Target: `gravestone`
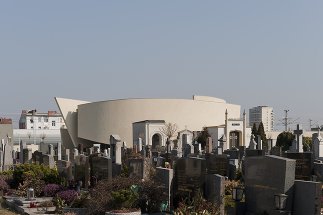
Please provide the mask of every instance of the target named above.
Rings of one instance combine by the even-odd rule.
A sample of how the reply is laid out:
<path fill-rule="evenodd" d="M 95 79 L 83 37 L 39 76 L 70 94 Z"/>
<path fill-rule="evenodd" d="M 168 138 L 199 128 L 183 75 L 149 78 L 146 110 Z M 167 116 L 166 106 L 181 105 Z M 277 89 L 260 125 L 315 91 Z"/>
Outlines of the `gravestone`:
<path fill-rule="evenodd" d="M 230 157 L 230 159 L 240 159 L 240 155 L 239 150 L 235 149 L 229 149 L 231 150 L 226 150 L 222 153 L 229 155 Z"/>
<path fill-rule="evenodd" d="M 74 166 L 74 180 L 77 181 L 82 181 L 86 188 L 89 184 L 90 180 L 90 166 L 89 157 L 84 155 L 85 154 L 81 154 L 75 157 Z"/>
<path fill-rule="evenodd" d="M 256 149 L 256 145 L 257 145 L 256 141 L 254 140 L 255 136 L 252 134 L 251 134 L 249 146 L 249 149 Z"/>
<path fill-rule="evenodd" d="M 95 177 L 96 180 L 100 180 L 105 179 L 112 180 L 112 160 L 109 158 L 96 155 L 92 155 L 94 156 L 90 156 L 89 161 L 90 161 L 91 173 L 91 178 Z"/>
<path fill-rule="evenodd" d="M 32 149 L 28 148 L 24 148 L 23 151 L 22 155 L 23 154 L 22 158 L 23 156 L 23 163 L 31 163 L 32 159 Z"/>
<path fill-rule="evenodd" d="M 224 176 L 228 176 L 229 174 L 229 156 L 225 154 L 221 155 L 215 155 L 211 154 L 206 160 L 207 175 L 208 174 L 216 174 Z"/>
<path fill-rule="evenodd" d="M 87 148 L 87 153 L 89 156 L 93 154 L 94 150 L 93 147 L 89 147 L 91 148 Z"/>
<path fill-rule="evenodd" d="M 186 144 L 184 145 L 183 154 L 184 159 L 185 158 L 189 156 L 190 154 L 194 154 L 194 146 L 193 148 L 192 144 Z"/>
<path fill-rule="evenodd" d="M 265 151 L 263 150 L 253 149 L 255 150 L 249 149 L 247 149 L 246 152 L 246 157 L 260 156 L 264 156 L 265 155 Z"/>
<path fill-rule="evenodd" d="M 72 170 L 71 163 L 70 161 L 62 160 L 58 160 L 57 163 L 57 169 L 60 176 L 68 180 L 69 181 L 73 180 L 74 179 L 72 174 Z"/>
<path fill-rule="evenodd" d="M 144 177 L 144 160 L 141 158 L 130 158 L 128 159 L 129 173 L 129 177 L 133 177 L 141 179 L 145 178 Z"/>
<path fill-rule="evenodd" d="M 314 162 L 313 166 L 314 170 L 314 175 L 317 176 L 318 181 L 319 181 L 323 182 L 323 162 Z"/>
<path fill-rule="evenodd" d="M 57 145 L 57 158 L 58 160 L 62 160 L 62 147 L 61 142 L 58 142 Z"/>
<path fill-rule="evenodd" d="M 258 150 L 262 150 L 263 146 L 263 143 L 260 135 L 257 135 L 258 139 L 257 148 Z"/>
<path fill-rule="evenodd" d="M 193 195 L 198 193 L 199 192 L 203 192 L 204 183 L 205 183 L 206 163 L 205 159 L 197 158 L 180 158 L 182 159 L 178 159 L 176 164 L 175 171 L 175 188 L 176 192 L 187 192 L 192 194 Z"/>
<path fill-rule="evenodd" d="M 54 168 L 55 166 L 55 161 L 54 156 L 50 155 L 43 154 L 42 158 L 43 162 L 43 165 L 48 166 L 50 168 Z"/>
<path fill-rule="evenodd" d="M 284 155 L 284 157 L 296 160 L 295 179 L 300 180 L 311 180 L 311 177 L 313 169 L 313 165 L 314 159 L 313 161 L 313 156 L 312 152 L 306 152 L 300 153 L 294 152 L 296 153 L 290 152 L 286 152 Z"/>
<path fill-rule="evenodd" d="M 212 153 L 213 147 L 212 138 L 210 137 L 208 137 L 206 143 L 205 149 L 205 153 Z"/>
<path fill-rule="evenodd" d="M 38 165 L 44 164 L 43 163 L 43 153 L 39 151 L 35 151 L 32 155 L 33 164 L 34 163 Z"/>
<path fill-rule="evenodd" d="M 293 187 L 295 179 L 295 168 L 296 164 L 295 160 L 290 159 L 271 155 L 266 156 L 256 157 L 250 157 L 245 159 L 244 166 L 245 192 L 245 199 L 248 213 L 262 213 L 266 212 L 269 214 L 276 214 L 274 202 L 274 194 L 284 194 L 288 195 L 287 200 L 286 211 L 292 211 L 293 191 Z"/>
<path fill-rule="evenodd" d="M 78 150 L 79 154 L 83 154 L 84 150 L 84 146 L 81 142 L 79 145 L 78 143 Z"/>
<path fill-rule="evenodd" d="M 292 144 L 289 149 L 288 151 L 291 152 L 303 152 L 303 145 L 302 141 L 303 137 L 303 130 L 301 129 L 300 128 L 299 124 L 297 124 L 297 130 L 294 130 L 295 139 L 293 140 Z"/>
<path fill-rule="evenodd" d="M 316 215 L 320 215 L 321 213 L 321 204 L 322 192 L 321 190 L 322 184 L 318 182 L 303 181 L 299 180 L 295 180 L 294 196 L 293 213 L 295 215 L 307 215 L 311 214 Z"/>
<path fill-rule="evenodd" d="M 282 154 L 282 148 L 278 146 L 274 146 L 274 148 L 273 146 L 270 152 L 271 155 L 280 156 L 282 156 L 283 152 Z"/>
<path fill-rule="evenodd" d="M 23 150 L 27 148 L 26 143 L 21 140 L 20 143 L 20 152 L 19 157 L 20 163 L 24 163 L 24 155 Z"/>
<path fill-rule="evenodd" d="M 111 153 L 110 155 L 112 159 L 112 162 L 120 165 L 122 164 L 122 160 L 121 155 L 122 155 L 121 148 L 121 140 L 119 136 L 117 135 L 110 135 L 110 143 Z"/>
<path fill-rule="evenodd" d="M 315 159 L 323 160 L 323 138 L 321 136 L 320 132 L 320 128 L 318 128 L 318 133 L 312 135 L 312 143 L 313 147 L 312 145 L 313 150 L 314 158 Z"/>
<path fill-rule="evenodd" d="M 164 186 L 165 190 L 168 195 L 168 199 L 169 205 L 168 209 L 170 210 L 173 206 L 173 200 L 172 202 L 173 194 L 173 183 L 174 173 L 173 169 L 158 167 L 156 169 L 156 177 L 159 182 Z"/>
<path fill-rule="evenodd" d="M 70 149 L 65 149 L 65 159 L 63 160 L 70 161 Z"/>
<path fill-rule="evenodd" d="M 220 215 L 224 215 L 224 206 L 225 186 L 225 177 L 215 174 L 209 174 L 207 175 L 206 176 L 205 189 L 205 193 L 206 199 L 214 204 L 220 208 Z"/>
<path fill-rule="evenodd" d="M 54 150 L 54 148 L 52 144 L 49 144 L 48 147 L 48 155 L 54 156 L 55 155 Z"/>

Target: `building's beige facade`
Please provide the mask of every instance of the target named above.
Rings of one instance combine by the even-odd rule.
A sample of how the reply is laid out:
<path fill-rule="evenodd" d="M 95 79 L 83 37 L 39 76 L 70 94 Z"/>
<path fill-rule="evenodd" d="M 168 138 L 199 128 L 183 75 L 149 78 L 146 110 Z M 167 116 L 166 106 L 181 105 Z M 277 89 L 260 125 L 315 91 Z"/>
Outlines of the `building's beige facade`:
<path fill-rule="evenodd" d="M 120 136 L 121 140 L 127 142 L 127 146 L 132 146 L 133 142 L 132 131 L 132 123 L 145 120 L 165 120 L 166 122 L 177 123 L 179 131 L 186 129 L 194 131 L 202 130 L 204 126 L 212 126 L 223 125 L 225 122 L 225 113 L 227 109 L 230 118 L 240 118 L 240 106 L 226 103 L 224 100 L 210 97 L 198 96 L 194 96 L 192 100 L 186 99 L 127 99 L 113 100 L 89 103 L 89 102 L 66 99 L 59 98 L 55 98 L 58 105 L 64 118 L 66 126 L 73 142 L 74 146 L 77 146 L 79 138 L 94 142 L 107 144 L 109 140 L 110 135 L 117 134 Z"/>

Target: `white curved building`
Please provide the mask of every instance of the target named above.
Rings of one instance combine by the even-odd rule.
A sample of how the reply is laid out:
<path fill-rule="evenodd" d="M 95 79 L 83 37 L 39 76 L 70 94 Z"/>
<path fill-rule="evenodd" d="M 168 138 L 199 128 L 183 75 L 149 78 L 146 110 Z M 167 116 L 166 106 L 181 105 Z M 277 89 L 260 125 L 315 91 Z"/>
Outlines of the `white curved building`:
<path fill-rule="evenodd" d="M 240 106 L 228 103 L 221 99 L 211 97 L 199 96 L 193 96 L 193 99 L 128 99 L 112 100 L 96 102 L 89 102 L 60 98 L 55 98 L 58 106 L 63 116 L 69 135 L 75 148 L 79 143 L 97 143 L 108 144 L 110 135 L 114 134 L 118 134 L 123 142 L 124 141 L 131 147 L 133 143 L 132 130 L 133 123 L 148 120 L 163 120 L 167 122 L 176 123 L 179 131 L 186 129 L 193 131 L 200 131 L 205 126 L 209 127 L 222 125 L 225 124 L 225 112 L 227 111 L 230 118 L 240 118 Z M 74 146 L 66 146 L 68 149 Z"/>

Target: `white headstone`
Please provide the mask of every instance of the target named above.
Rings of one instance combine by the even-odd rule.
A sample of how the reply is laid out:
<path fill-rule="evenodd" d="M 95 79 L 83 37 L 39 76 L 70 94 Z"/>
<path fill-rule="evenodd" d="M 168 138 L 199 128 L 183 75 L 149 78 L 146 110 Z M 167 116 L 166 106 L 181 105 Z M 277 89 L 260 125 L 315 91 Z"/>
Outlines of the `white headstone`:
<path fill-rule="evenodd" d="M 59 160 L 62 160 L 62 154 L 61 149 L 62 151 L 61 142 L 58 142 L 57 145 L 57 157 L 58 155 L 57 159 Z"/>
<path fill-rule="evenodd" d="M 108 150 L 106 149 L 104 149 L 104 154 L 103 152 L 104 157 L 108 157 Z"/>
<path fill-rule="evenodd" d="M 142 138 L 139 137 L 138 140 L 138 149 L 140 153 L 142 150 L 142 145 L 143 147 L 142 142 Z"/>

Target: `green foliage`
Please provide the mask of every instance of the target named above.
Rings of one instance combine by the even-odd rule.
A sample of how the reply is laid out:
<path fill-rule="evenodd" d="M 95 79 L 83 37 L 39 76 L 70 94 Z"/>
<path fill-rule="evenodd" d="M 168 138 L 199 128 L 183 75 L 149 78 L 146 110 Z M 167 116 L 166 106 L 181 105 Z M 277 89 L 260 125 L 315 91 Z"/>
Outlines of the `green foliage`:
<path fill-rule="evenodd" d="M 267 145 L 267 140 L 266 135 L 264 129 L 263 122 L 260 122 L 257 132 L 258 135 L 260 135 L 262 141 L 265 148 Z"/>
<path fill-rule="evenodd" d="M 258 130 L 256 126 L 256 123 L 254 123 L 252 129 L 252 133 L 256 138 L 258 134 Z"/>
<path fill-rule="evenodd" d="M 306 151 L 310 151 L 312 147 L 312 138 L 310 137 L 303 137 L 303 150 Z"/>
<path fill-rule="evenodd" d="M 204 148 L 206 144 L 208 136 L 209 138 L 210 136 L 210 134 L 208 132 L 207 127 L 203 127 L 203 129 L 196 138 L 196 140 L 199 144 L 200 142 L 203 149 Z"/>
<path fill-rule="evenodd" d="M 290 132 L 285 132 L 285 131 L 281 133 L 280 133 L 277 138 L 276 145 L 277 146 L 282 147 L 283 152 L 284 151 L 287 151 L 292 144 L 293 141 L 295 137 L 295 135 Z"/>
<path fill-rule="evenodd" d="M 117 209 L 124 208 L 133 208 L 136 206 L 136 202 L 138 199 L 138 193 L 135 192 L 130 188 L 126 189 L 124 189 L 112 192 L 111 194 L 113 199 L 111 203 L 112 203 L 113 207 Z"/>
<path fill-rule="evenodd" d="M 23 183 L 24 178 L 36 178 L 37 176 L 37 179 L 42 180 L 47 184 L 49 183 L 53 183 L 60 184 L 60 180 L 57 169 L 51 169 L 47 166 L 35 164 L 21 164 L 16 166 L 13 172 L 13 176 L 12 187 L 14 188 L 18 188 L 19 184 Z"/>
<path fill-rule="evenodd" d="M 63 206 L 64 207 L 65 207 L 68 205 L 64 202 L 66 201 L 58 197 L 57 197 L 53 199 L 54 204 L 56 207 L 56 212 L 61 213 L 62 213 Z"/>

